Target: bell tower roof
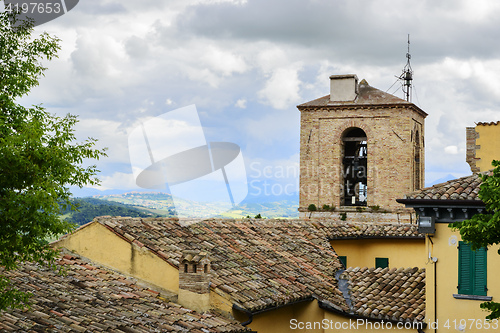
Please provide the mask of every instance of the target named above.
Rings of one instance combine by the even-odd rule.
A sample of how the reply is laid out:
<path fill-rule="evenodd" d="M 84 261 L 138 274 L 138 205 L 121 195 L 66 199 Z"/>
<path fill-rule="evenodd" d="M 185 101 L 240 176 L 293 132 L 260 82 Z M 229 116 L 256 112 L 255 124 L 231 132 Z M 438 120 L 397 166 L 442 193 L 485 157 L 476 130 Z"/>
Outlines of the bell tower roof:
<path fill-rule="evenodd" d="M 311 101 L 296 106 L 300 109 L 303 109 L 312 107 L 341 106 L 376 106 L 381 105 L 385 106 L 390 105 L 407 105 L 416 108 L 424 117 L 428 115 L 414 104 L 398 97 L 382 91 L 369 85 L 370 84 L 364 79 L 359 82 L 357 89 L 357 95 L 355 99 L 351 101 L 331 101 L 331 96 L 327 95 Z"/>

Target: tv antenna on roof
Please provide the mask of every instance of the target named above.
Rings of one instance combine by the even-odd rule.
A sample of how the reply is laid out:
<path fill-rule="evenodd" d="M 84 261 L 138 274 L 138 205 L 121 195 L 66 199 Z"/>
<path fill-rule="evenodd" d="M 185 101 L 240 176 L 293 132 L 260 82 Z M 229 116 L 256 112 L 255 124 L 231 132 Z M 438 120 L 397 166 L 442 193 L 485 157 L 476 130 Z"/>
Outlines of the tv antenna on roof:
<path fill-rule="evenodd" d="M 403 69 L 403 73 L 399 76 L 399 80 L 403 81 L 402 87 L 405 97 L 406 101 L 411 102 L 411 92 L 412 88 L 413 72 L 410 62 L 411 57 L 410 52 L 410 36 L 408 33 L 408 51 L 406 55 L 407 61 L 406 65 Z"/>

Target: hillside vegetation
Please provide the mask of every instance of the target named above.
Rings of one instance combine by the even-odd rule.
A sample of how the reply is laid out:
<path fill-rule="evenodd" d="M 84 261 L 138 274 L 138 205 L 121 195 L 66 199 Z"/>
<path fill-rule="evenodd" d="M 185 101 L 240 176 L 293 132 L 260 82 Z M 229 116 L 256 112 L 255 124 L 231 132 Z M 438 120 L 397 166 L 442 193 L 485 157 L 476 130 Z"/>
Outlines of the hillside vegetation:
<path fill-rule="evenodd" d="M 226 210 L 227 203 L 209 202 L 196 202 L 175 198 L 175 204 L 184 211 L 191 211 L 192 217 L 203 218 L 215 217 L 230 218 L 242 218 L 259 214 L 266 218 L 298 218 L 298 201 L 290 200 L 282 200 L 270 202 L 243 202 L 232 209 Z M 129 192 L 127 193 L 102 196 L 98 197 L 101 199 L 124 204 L 128 207 L 133 206 L 137 207 L 140 206 L 149 208 L 151 212 L 155 212 L 163 216 L 171 216 L 175 215 L 175 211 L 174 200 L 170 194 L 157 192 Z"/>
<path fill-rule="evenodd" d="M 105 215 L 118 216 L 143 217 L 152 217 L 169 216 L 169 214 L 162 214 L 158 211 L 152 209 L 110 201 L 94 198 L 78 198 L 71 201 L 77 206 L 77 210 L 70 210 L 69 207 L 62 212 L 62 218 L 70 222 L 82 225 L 91 221 L 96 217 Z"/>

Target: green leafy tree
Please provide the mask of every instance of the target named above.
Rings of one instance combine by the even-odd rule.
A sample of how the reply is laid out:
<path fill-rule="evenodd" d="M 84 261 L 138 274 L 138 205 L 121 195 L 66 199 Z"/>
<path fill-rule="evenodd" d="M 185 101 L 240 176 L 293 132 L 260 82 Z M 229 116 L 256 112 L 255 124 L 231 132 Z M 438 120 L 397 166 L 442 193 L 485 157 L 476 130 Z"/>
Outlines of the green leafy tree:
<path fill-rule="evenodd" d="M 74 127 L 78 119 L 72 115 L 61 117 L 53 116 L 40 106 L 24 107 L 17 100 L 28 93 L 34 87 L 38 85 L 38 80 L 46 69 L 40 61 L 54 58 L 59 48 L 59 39 L 44 33 L 36 38 L 32 36 L 33 26 L 32 22 L 24 22 L 12 29 L 10 20 L 15 21 L 15 17 L 8 13 L 0 13 L 0 309 L 11 307 L 24 307 L 30 295 L 18 291 L 1 272 L 16 268 L 20 262 L 29 261 L 52 265 L 56 251 L 50 248 L 44 239 L 70 231 L 73 225 L 60 219 L 60 203 L 71 206 L 68 186 L 80 186 L 98 183 L 96 166 L 83 167 L 83 159 L 96 159 L 105 155 L 104 150 L 93 149 L 96 139 L 89 139 L 81 143 L 75 142 Z"/>
<path fill-rule="evenodd" d="M 459 230 L 462 239 L 466 242 L 471 244 L 471 248 L 475 250 L 482 247 L 486 247 L 500 243 L 500 161 L 492 161 L 494 169 L 490 172 L 479 174 L 482 180 L 482 183 L 478 194 L 481 200 L 485 203 L 487 213 L 474 215 L 472 218 L 461 222 L 452 223 L 450 227 L 455 230 Z M 480 305 L 481 308 L 492 311 L 486 318 L 491 319 L 500 318 L 500 303 L 492 302 L 485 302 Z M 500 248 L 497 253 L 500 255 Z"/>

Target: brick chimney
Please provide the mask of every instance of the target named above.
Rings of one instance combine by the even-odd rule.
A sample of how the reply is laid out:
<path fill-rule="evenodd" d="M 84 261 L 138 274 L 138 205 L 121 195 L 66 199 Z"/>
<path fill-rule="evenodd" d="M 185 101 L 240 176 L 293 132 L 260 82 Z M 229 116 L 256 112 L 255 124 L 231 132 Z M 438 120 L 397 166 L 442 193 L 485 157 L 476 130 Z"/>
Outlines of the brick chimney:
<path fill-rule="evenodd" d="M 199 312 L 204 312 L 210 310 L 210 261 L 207 252 L 196 250 L 188 250 L 183 252 L 179 267 L 179 284 L 178 303 L 186 307 Z"/>
<path fill-rule="evenodd" d="M 358 77 L 354 74 L 348 74 L 344 75 L 334 75 L 330 76 L 330 102 L 350 102 L 354 101 L 357 96 L 358 92 Z"/>

